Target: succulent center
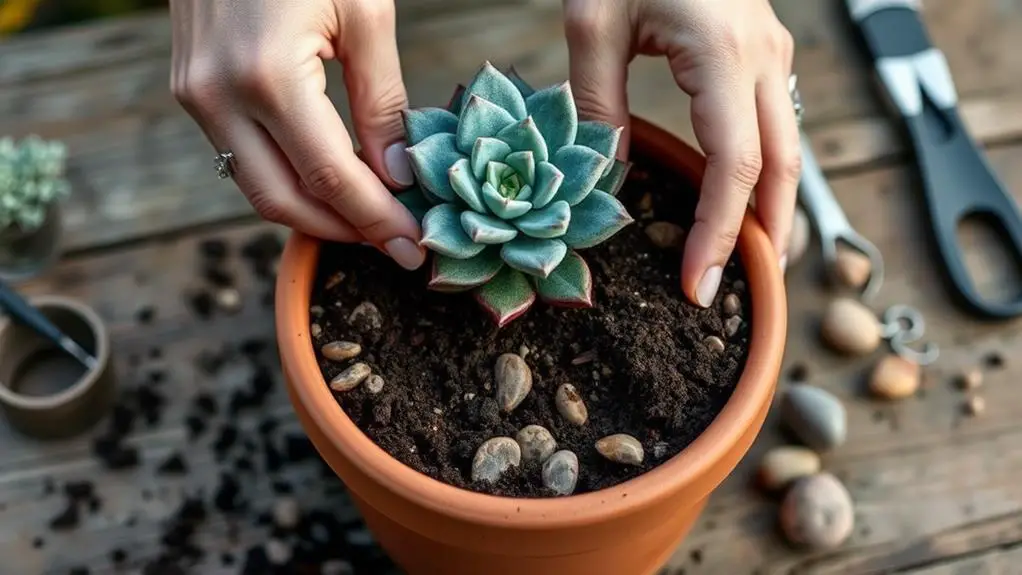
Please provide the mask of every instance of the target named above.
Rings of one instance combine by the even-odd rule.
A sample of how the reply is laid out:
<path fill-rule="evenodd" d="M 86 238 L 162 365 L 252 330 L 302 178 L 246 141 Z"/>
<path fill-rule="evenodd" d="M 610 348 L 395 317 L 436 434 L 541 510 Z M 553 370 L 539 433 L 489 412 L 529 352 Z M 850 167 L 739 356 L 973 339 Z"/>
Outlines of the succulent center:
<path fill-rule="evenodd" d="M 522 179 L 517 172 L 512 169 L 508 169 L 500 180 L 500 184 L 498 187 L 498 191 L 502 197 L 513 200 L 517 197 L 522 187 Z"/>

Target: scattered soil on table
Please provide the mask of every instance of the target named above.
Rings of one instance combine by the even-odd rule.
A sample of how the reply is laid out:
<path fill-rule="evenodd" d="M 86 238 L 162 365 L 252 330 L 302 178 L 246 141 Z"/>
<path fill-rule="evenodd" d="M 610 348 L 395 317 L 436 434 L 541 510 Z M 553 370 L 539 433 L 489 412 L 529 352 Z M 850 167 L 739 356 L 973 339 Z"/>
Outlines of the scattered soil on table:
<path fill-rule="evenodd" d="M 404 271 L 374 249 L 357 245 L 325 244 L 309 312 L 321 369 L 327 382 L 355 361 L 365 362 L 386 381 L 381 392 L 371 393 L 365 384 L 335 397 L 354 422 L 374 441 L 401 462 L 432 477 L 460 487 L 499 495 L 529 497 L 553 495 L 544 488 L 536 465 L 510 469 L 497 484 L 469 481 L 471 464 L 476 448 L 494 436 L 514 437 L 526 424 L 541 424 L 552 433 L 560 449 L 570 449 L 579 457 L 580 471 L 576 494 L 607 488 L 648 471 L 682 450 L 704 431 L 726 403 L 736 385 L 747 357 L 749 326 L 746 320 L 728 337 L 723 299 L 733 293 L 741 302 L 740 316 L 747 317 L 751 309 L 737 253 L 728 264 L 715 303 L 706 310 L 689 303 L 679 289 L 680 251 L 654 247 L 643 228 L 652 221 L 671 221 L 688 229 L 693 217 L 696 195 L 675 176 L 637 162 L 619 196 L 636 221 L 603 244 L 580 252 L 593 272 L 595 307 L 581 310 L 551 307 L 539 301 L 523 316 L 498 330 L 469 294 L 443 294 L 426 290 L 428 265 L 415 272 Z M 500 354 L 519 351 L 524 344 L 530 351 L 524 355 L 533 375 L 533 391 L 511 414 L 500 412 L 494 397 L 494 363 Z M 607 462 L 593 447 L 598 438 L 617 433 L 628 433 L 641 441 L 646 455 L 641 467 Z M 584 398 L 590 418 L 583 427 L 574 427 L 560 416 L 554 404 L 555 391 L 563 383 L 573 384 Z M 323 359 L 318 347 L 336 340 L 361 343 L 362 352 L 354 361 L 336 362 Z M 368 301 L 379 311 L 348 322 L 354 308 Z M 722 353 L 703 342 L 711 335 L 725 342 Z"/>

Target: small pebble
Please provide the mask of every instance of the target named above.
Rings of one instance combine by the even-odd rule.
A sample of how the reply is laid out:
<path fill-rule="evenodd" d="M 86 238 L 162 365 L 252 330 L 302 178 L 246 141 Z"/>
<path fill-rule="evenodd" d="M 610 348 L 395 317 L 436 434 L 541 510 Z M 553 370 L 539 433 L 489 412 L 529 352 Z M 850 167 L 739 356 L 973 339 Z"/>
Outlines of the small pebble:
<path fill-rule="evenodd" d="M 876 363 L 869 380 L 869 388 L 872 394 L 878 397 L 886 399 L 902 399 L 914 395 L 920 386 L 921 376 L 920 366 L 915 362 L 894 354 L 889 354 Z"/>
<path fill-rule="evenodd" d="M 511 353 L 504 353 L 496 359 L 494 375 L 496 387 L 496 397 L 499 407 L 506 412 L 511 412 L 526 398 L 532 388 L 532 375 L 530 369 L 521 356 Z"/>
<path fill-rule="evenodd" d="M 975 389 L 981 386 L 983 382 L 983 372 L 978 368 L 975 367 L 963 372 L 959 378 L 959 385 L 962 389 L 967 390 Z"/>
<path fill-rule="evenodd" d="M 788 388 L 782 397 L 780 417 L 783 423 L 808 447 L 821 451 L 831 449 L 844 443 L 847 435 L 847 414 L 844 406 L 838 398 L 826 390 L 805 384 L 798 384 Z"/>
<path fill-rule="evenodd" d="M 796 205 L 793 217 L 787 252 L 788 259 L 787 264 L 789 269 L 802 258 L 806 251 L 810 241 L 810 224 L 807 216 L 804 210 L 800 205 Z"/>
<path fill-rule="evenodd" d="M 839 245 L 836 251 L 835 266 L 835 277 L 845 287 L 858 290 L 864 287 L 870 279 L 872 264 L 868 256 L 856 250 Z"/>
<path fill-rule="evenodd" d="M 597 352 L 591 349 L 581 353 L 575 357 L 571 360 L 571 364 L 576 366 L 579 365 L 583 365 L 591 362 L 597 359 Z"/>
<path fill-rule="evenodd" d="M 713 353 L 721 353 L 725 350 L 725 346 L 722 339 L 714 335 L 710 335 L 705 338 L 703 342 L 706 347 Z"/>
<path fill-rule="evenodd" d="M 516 467 L 520 464 L 522 455 L 519 444 L 513 439 L 508 437 L 495 437 L 484 442 L 478 449 L 473 459 L 471 473 L 471 481 L 481 481 L 496 482 L 505 471 L 511 467 Z"/>
<path fill-rule="evenodd" d="M 768 491 L 773 491 L 783 489 L 797 479 L 817 473 L 821 468 L 821 459 L 815 451 L 807 448 L 795 446 L 781 446 L 769 450 L 763 457 L 760 463 L 758 474 L 761 485 Z"/>
<path fill-rule="evenodd" d="M 985 401 L 983 397 L 977 395 L 969 398 L 966 403 L 966 408 L 969 414 L 973 416 L 978 416 L 985 412 Z"/>
<path fill-rule="evenodd" d="M 314 305 L 310 307 L 309 313 L 314 317 L 318 318 L 322 316 L 325 312 L 324 308 L 318 305 Z"/>
<path fill-rule="evenodd" d="M 353 565 L 349 561 L 338 559 L 334 559 L 323 562 L 320 568 L 320 575 L 354 575 L 355 573 Z"/>
<path fill-rule="evenodd" d="M 319 338 L 322 333 L 322 327 L 317 323 L 312 323 L 310 327 L 310 333 L 313 338 Z"/>
<path fill-rule="evenodd" d="M 543 465 L 541 474 L 544 486 L 559 495 L 571 495 L 575 489 L 579 475 L 579 462 L 576 454 L 568 450 L 561 450 L 551 455 Z"/>
<path fill-rule="evenodd" d="M 595 445 L 598 452 L 609 460 L 618 463 L 637 466 L 642 464 L 644 456 L 643 448 L 640 442 L 635 438 L 626 434 L 615 434 L 603 438 L 597 441 Z"/>
<path fill-rule="evenodd" d="M 832 549 L 841 545 L 850 535 L 854 526 L 854 504 L 848 491 L 837 478 L 826 472 L 821 472 L 796 481 L 784 498 L 780 511 L 780 522 L 783 531 L 788 540 L 795 544 L 819 550 Z"/>
<path fill-rule="evenodd" d="M 834 299 L 825 310 L 821 323 L 821 338 L 836 351 L 850 355 L 866 355 L 877 349 L 881 341 L 881 325 L 875 314 L 868 308 L 856 300 L 842 297 Z"/>
<path fill-rule="evenodd" d="M 679 249 L 684 246 L 685 232 L 681 227 L 674 223 L 661 221 L 655 221 L 646 226 L 645 231 L 650 240 L 656 247 L 666 249 Z"/>
<path fill-rule="evenodd" d="M 588 411 L 583 399 L 575 387 L 571 384 L 563 384 L 556 389 L 555 398 L 555 406 L 562 417 L 568 422 L 578 426 L 584 425 L 588 418 Z"/>
<path fill-rule="evenodd" d="M 652 195 L 647 191 L 640 199 L 637 205 L 640 211 L 647 212 L 653 209 L 653 200 Z"/>
<path fill-rule="evenodd" d="M 324 357 L 329 360 L 339 362 L 348 360 L 357 356 L 361 353 L 362 349 L 361 345 L 355 342 L 343 341 L 334 341 L 321 346 L 321 352 Z"/>
<path fill-rule="evenodd" d="M 291 559 L 292 553 L 291 547 L 285 542 L 275 538 L 271 538 L 265 543 L 264 548 L 267 558 L 271 564 L 280 566 L 286 564 Z"/>
<path fill-rule="evenodd" d="M 333 391 L 344 392 L 352 390 L 370 376 L 371 370 L 367 364 L 360 362 L 354 364 L 343 371 L 331 380 L 330 386 Z"/>
<path fill-rule="evenodd" d="M 371 374 L 366 380 L 364 385 L 367 392 L 371 394 L 377 394 L 381 392 L 384 386 L 384 378 L 378 374 Z"/>
<path fill-rule="evenodd" d="M 669 448 L 669 443 L 661 441 L 654 444 L 653 449 L 653 454 L 656 459 L 662 459 L 666 455 Z"/>
<path fill-rule="evenodd" d="M 743 322 L 741 316 L 736 315 L 728 318 L 725 322 L 725 332 L 728 337 L 734 337 L 737 333 L 741 327 Z"/>
<path fill-rule="evenodd" d="M 533 424 L 523 428 L 517 433 L 515 438 L 520 447 L 522 460 L 527 463 L 532 462 L 542 463 L 548 459 L 557 449 L 557 445 L 556 441 L 550 432 L 542 426 Z"/>
<path fill-rule="evenodd" d="M 370 302 L 366 301 L 357 305 L 348 317 L 348 323 L 352 325 L 360 325 L 373 330 L 379 330 L 382 326 L 382 317 L 377 307 Z"/>
<path fill-rule="evenodd" d="M 737 314 L 741 311 L 741 302 L 739 297 L 735 294 L 728 294 L 723 298 L 722 309 L 726 316 L 733 316 Z"/>
<path fill-rule="evenodd" d="M 324 285 L 324 289 L 331 290 L 340 284 L 346 277 L 344 272 L 338 271 L 327 279 Z"/>
<path fill-rule="evenodd" d="M 225 288 L 217 291 L 215 298 L 218 306 L 224 311 L 228 313 L 236 313 L 241 309 L 242 305 L 240 292 L 233 288 Z"/>
<path fill-rule="evenodd" d="M 523 360 L 527 358 L 527 357 L 530 352 L 530 350 L 526 345 L 522 344 L 519 348 L 518 353 L 519 355 Z"/>
<path fill-rule="evenodd" d="M 278 528 L 289 530 L 293 529 L 297 526 L 300 519 L 300 512 L 297 501 L 294 497 L 286 496 L 277 499 L 274 503 L 272 512 L 274 523 Z"/>

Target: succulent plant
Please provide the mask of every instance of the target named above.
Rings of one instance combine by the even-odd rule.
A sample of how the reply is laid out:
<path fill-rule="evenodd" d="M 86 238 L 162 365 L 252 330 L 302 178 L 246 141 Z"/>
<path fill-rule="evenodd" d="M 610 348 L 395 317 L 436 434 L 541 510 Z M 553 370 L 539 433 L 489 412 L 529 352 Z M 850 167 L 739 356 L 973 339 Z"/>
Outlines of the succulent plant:
<path fill-rule="evenodd" d="M 527 84 L 512 68 L 505 74 L 486 62 L 467 87 L 459 86 L 447 108 L 433 107 L 406 110 L 404 116 L 409 158 L 417 184 L 397 197 L 420 221 L 423 233 L 420 244 L 434 252 L 429 289 L 448 292 L 472 291 L 476 299 L 501 327 L 529 309 L 538 297 L 549 304 L 570 307 L 592 307 L 592 278 L 587 264 L 575 250 L 600 244 L 633 221 L 616 197 L 631 164 L 614 159 L 622 129 L 599 121 L 580 121 L 568 82 L 537 90 Z"/>
<path fill-rule="evenodd" d="M 62 143 L 44 140 L 36 136 L 29 136 L 17 143 L 11 138 L 0 138 L 0 231 L 15 225 L 27 232 L 37 229 L 45 219 L 48 205 L 52 202 L 66 197 L 71 189 L 64 177 L 66 149 Z"/>

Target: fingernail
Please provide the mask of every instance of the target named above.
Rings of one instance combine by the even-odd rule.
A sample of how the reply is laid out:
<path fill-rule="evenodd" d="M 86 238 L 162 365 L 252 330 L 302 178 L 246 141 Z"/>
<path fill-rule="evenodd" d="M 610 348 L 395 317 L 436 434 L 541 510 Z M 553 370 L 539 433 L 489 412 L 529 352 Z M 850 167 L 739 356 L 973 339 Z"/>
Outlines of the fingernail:
<path fill-rule="evenodd" d="M 389 175 L 394 181 L 400 185 L 405 186 L 411 185 L 414 181 L 412 170 L 406 152 L 407 142 L 399 141 L 387 147 L 384 152 L 384 162 Z"/>
<path fill-rule="evenodd" d="M 779 262 L 780 268 L 782 272 L 782 274 L 786 272 L 786 268 L 788 263 L 788 256 L 786 253 L 780 257 Z"/>
<path fill-rule="evenodd" d="M 711 305 L 720 285 L 723 270 L 721 266 L 714 266 L 707 269 L 699 283 L 696 291 L 697 303 L 702 307 L 707 308 Z"/>
<path fill-rule="evenodd" d="M 388 255 L 397 263 L 402 267 L 408 270 L 413 270 L 419 268 L 423 263 L 425 256 L 423 252 L 414 242 L 407 238 L 401 237 L 390 239 L 385 243 L 384 247 Z"/>

